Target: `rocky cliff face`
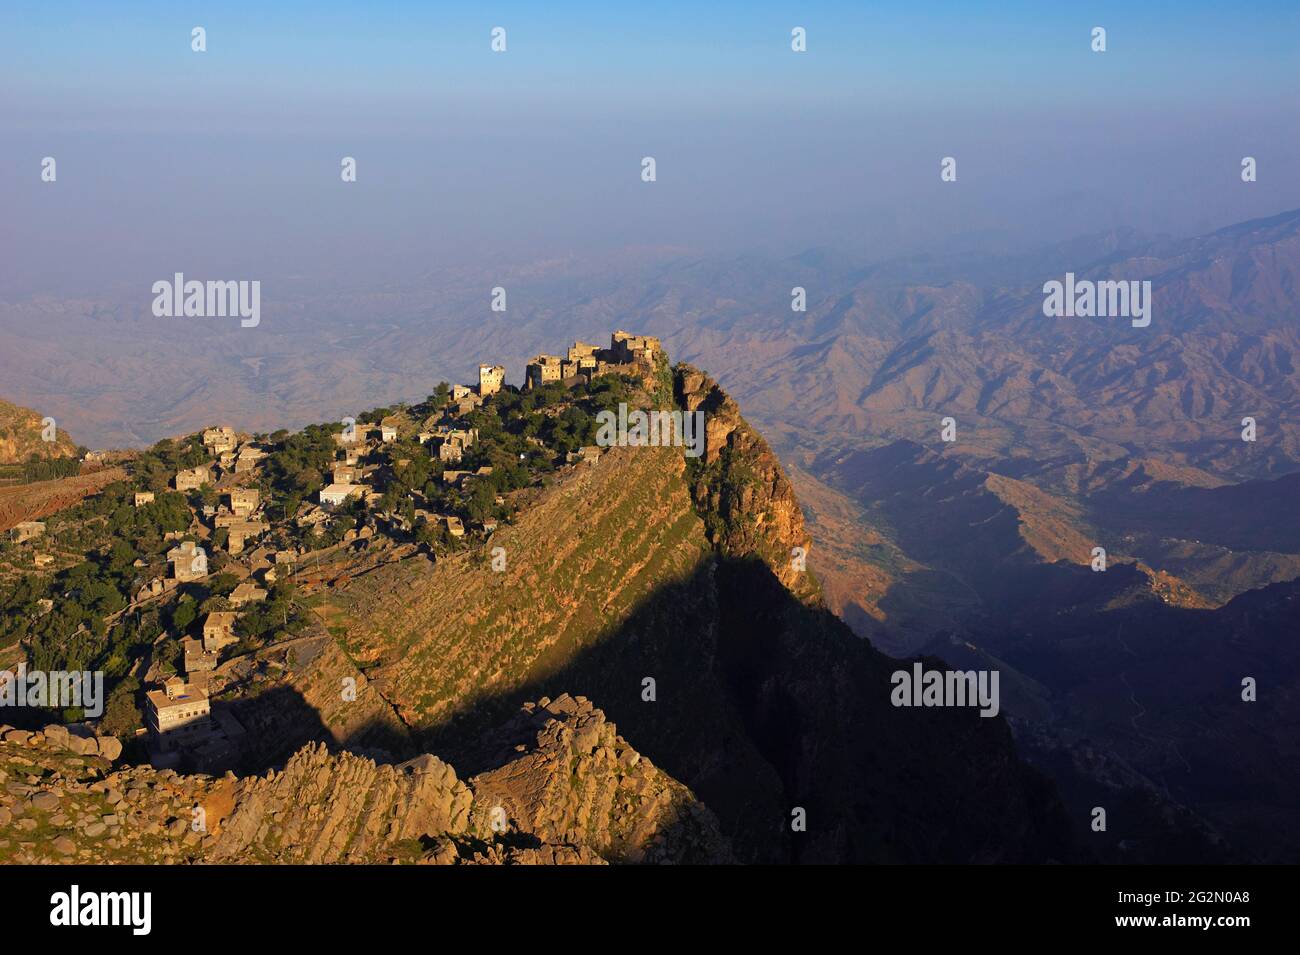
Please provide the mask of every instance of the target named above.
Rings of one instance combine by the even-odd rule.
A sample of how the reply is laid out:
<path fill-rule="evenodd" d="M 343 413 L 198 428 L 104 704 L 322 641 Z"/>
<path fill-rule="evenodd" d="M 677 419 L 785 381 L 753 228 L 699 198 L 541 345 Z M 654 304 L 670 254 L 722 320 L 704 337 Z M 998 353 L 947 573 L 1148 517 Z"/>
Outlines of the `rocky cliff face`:
<path fill-rule="evenodd" d="M 684 363 L 675 369 L 674 390 L 677 401 L 687 413 L 703 412 L 706 426 L 706 452 L 700 465 L 690 471 L 692 497 L 708 528 L 710 540 L 727 557 L 739 559 L 755 556 L 763 559 L 782 583 L 793 592 L 806 596 L 816 590 L 808 574 L 800 568 L 799 553 L 806 559 L 810 541 L 794 490 L 775 455 L 757 432 L 743 420 L 738 405 L 709 376 Z"/>
<path fill-rule="evenodd" d="M 477 808 L 488 807 L 488 829 L 492 826 L 491 813 L 548 844 L 585 846 L 608 860 L 626 862 L 726 862 L 732 859 L 729 843 L 720 834 L 716 818 L 687 788 L 660 770 L 619 736 L 613 723 L 586 699 L 566 696 L 525 705 L 518 716 L 495 733 L 484 749 L 493 768 L 477 774 L 470 781 Z M 478 834 L 484 835 L 479 819 Z"/>

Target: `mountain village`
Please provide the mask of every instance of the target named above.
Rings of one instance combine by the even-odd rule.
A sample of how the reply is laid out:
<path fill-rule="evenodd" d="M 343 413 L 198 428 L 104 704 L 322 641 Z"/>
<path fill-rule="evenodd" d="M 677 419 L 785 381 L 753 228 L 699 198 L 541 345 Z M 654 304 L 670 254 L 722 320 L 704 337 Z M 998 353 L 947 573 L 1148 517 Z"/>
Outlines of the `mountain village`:
<path fill-rule="evenodd" d="M 658 339 L 615 330 L 607 349 L 578 341 L 562 356 L 540 354 L 526 364 L 521 389 L 506 386 L 504 366 L 481 363 L 476 384 L 442 386 L 426 405 L 361 422 L 347 419 L 323 441 L 320 485 L 308 499 L 276 500 L 277 443 L 272 437 L 241 434 L 229 425 L 212 426 L 190 440 L 193 462 L 173 471 L 168 490 L 148 489 L 138 477 L 129 505 L 142 514 L 160 506 L 170 492 L 183 496 L 190 526 L 165 532 L 165 567 L 149 576 L 150 561 L 134 561 L 140 578 L 130 603 L 107 622 L 166 606 L 187 584 L 202 587 L 221 577 L 229 589 L 202 604 L 207 610 L 191 624 L 171 613 L 179 632 L 161 634 L 154 646 L 178 645 L 174 654 L 155 653 L 144 674 L 144 725 L 150 761 L 159 769 L 188 765 L 217 771 L 235 763 L 248 731 L 229 706 L 216 701 L 239 659 L 254 649 L 245 639 L 247 616 L 265 606 L 279 584 L 291 586 L 299 603 L 333 584 L 329 575 L 339 563 L 396 560 L 422 554 L 436 561 L 440 552 L 487 541 L 510 511 L 503 483 L 493 484 L 494 465 L 463 466 L 481 444 L 476 418 L 495 395 L 527 396 L 556 385 L 566 392 L 618 373 L 646 378 L 663 354 Z M 557 450 L 531 433 L 518 459 L 552 459 L 560 472 L 597 464 L 601 450 L 592 444 Z M 59 562 L 49 548 L 39 550 L 47 525 L 30 520 L 11 529 L 10 541 L 30 550 L 31 566 L 43 570 Z M 393 479 L 426 466 L 433 480 L 420 491 Z M 480 505 L 457 514 L 441 505 L 465 500 L 468 494 Z"/>

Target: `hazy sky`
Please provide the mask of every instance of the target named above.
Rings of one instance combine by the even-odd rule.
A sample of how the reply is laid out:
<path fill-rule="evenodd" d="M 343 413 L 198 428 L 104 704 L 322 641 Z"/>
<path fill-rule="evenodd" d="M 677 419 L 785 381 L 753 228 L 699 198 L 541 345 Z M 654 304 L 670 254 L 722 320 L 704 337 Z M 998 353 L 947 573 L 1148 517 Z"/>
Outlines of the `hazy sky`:
<path fill-rule="evenodd" d="M 473 266 L 635 246 L 786 253 L 828 244 L 871 258 L 987 232 L 1034 242 L 1120 225 L 1186 234 L 1300 206 L 1300 4 L 1144 3 L 829 3 L 477 4 L 399 3 L 92 3 L 4 3 L 0 15 L 0 301 L 34 294 L 91 295 L 172 275 L 385 285 L 437 264 Z M 1259 182 L 1242 184 L 1239 163 L 1248 154 L 1259 162 Z M 345 185 L 339 175 L 342 156 L 356 157 L 360 181 Z M 939 182 L 942 156 L 958 158 L 958 182 Z M 640 181 L 641 157 L 656 157 L 658 182 Z M 790 51 L 790 30 L 807 29 L 808 53 Z M 1090 51 L 1092 27 L 1106 27 L 1108 52 Z M 490 29 L 506 28 L 508 52 L 491 52 Z M 56 184 L 39 180 L 44 156 L 58 160 Z M 193 26 L 207 29 L 207 53 L 190 51 Z"/>

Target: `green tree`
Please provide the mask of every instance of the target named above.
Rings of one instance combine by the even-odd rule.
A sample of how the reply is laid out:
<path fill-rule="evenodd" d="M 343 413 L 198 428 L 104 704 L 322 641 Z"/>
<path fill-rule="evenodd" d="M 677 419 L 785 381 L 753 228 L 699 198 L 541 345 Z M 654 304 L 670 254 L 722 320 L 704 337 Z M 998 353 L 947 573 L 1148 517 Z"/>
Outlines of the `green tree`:
<path fill-rule="evenodd" d="M 100 727 L 104 732 L 121 738 L 130 739 L 134 737 L 135 730 L 141 725 L 141 714 L 136 701 L 142 685 L 135 676 L 125 676 L 109 693 Z"/>
<path fill-rule="evenodd" d="M 172 610 L 171 619 L 171 627 L 177 634 L 184 633 L 196 619 L 198 610 L 197 605 L 193 598 L 188 595 L 183 595 L 176 603 Z"/>

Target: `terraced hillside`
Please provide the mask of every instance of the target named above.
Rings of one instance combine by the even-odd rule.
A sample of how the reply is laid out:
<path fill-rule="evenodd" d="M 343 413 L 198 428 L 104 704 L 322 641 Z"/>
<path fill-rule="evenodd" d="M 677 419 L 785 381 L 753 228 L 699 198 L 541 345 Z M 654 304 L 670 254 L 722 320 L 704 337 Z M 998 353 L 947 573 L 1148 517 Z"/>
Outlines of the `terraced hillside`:
<path fill-rule="evenodd" d="M 429 562 L 419 557 L 379 568 L 339 586 L 330 597 L 330 623 L 375 687 L 430 748 L 472 768 L 482 730 L 527 699 L 567 692 L 588 697 L 613 717 L 637 748 L 691 788 L 715 812 L 741 860 L 792 861 L 1039 860 L 1069 855 L 1051 788 L 1016 760 L 1004 723 L 968 712 L 898 710 L 889 704 L 889 676 L 899 663 L 874 651 L 825 608 L 818 581 L 793 558 L 808 539 L 793 491 L 774 455 L 725 394 L 695 369 L 678 368 L 675 387 L 680 408 L 707 410 L 709 445 L 705 457 L 687 464 L 679 448 L 616 448 L 550 487 L 477 551 Z M 805 836 L 790 827 L 791 813 L 801 809 L 819 821 Z M 505 569 L 492 570 L 492 549 L 505 557 Z"/>
<path fill-rule="evenodd" d="M 493 571 L 490 553 L 462 553 L 432 565 L 420 558 L 389 565 L 348 583 L 333 600 L 349 622 L 342 642 L 409 725 L 423 730 L 443 726 L 463 710 L 516 692 L 559 671 L 572 657 L 612 637 L 633 611 L 650 599 L 655 588 L 686 581 L 710 551 L 681 477 L 682 454 L 670 448 L 614 448 L 595 466 L 582 469 L 524 512 L 516 524 L 499 529 L 490 545 L 503 551 L 505 570 Z M 629 686 L 628 694 L 639 694 L 640 686 Z"/>
<path fill-rule="evenodd" d="M 0 487 L 0 532 L 26 520 L 37 520 L 64 509 L 124 478 L 126 473 L 120 468 L 112 467 L 63 478 Z"/>

